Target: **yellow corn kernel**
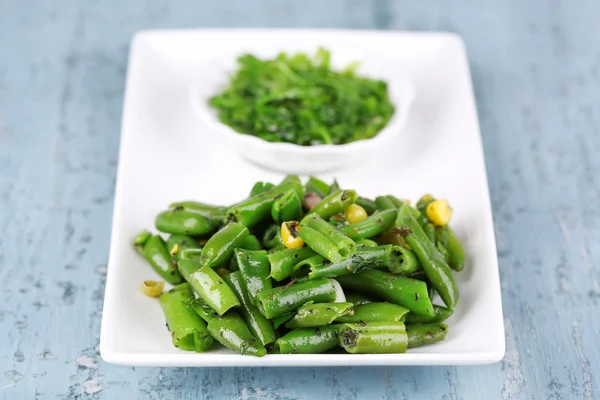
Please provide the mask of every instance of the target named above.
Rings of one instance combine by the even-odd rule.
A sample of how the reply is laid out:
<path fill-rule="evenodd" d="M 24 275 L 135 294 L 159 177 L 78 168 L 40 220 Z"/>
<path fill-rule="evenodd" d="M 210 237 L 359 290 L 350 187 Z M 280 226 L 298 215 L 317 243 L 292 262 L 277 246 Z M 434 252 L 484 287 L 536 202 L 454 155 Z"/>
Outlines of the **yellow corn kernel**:
<path fill-rule="evenodd" d="M 299 248 L 303 247 L 304 243 L 302 239 L 299 235 L 300 226 L 299 222 L 295 221 L 289 221 L 287 222 L 283 222 L 281 226 L 281 235 L 283 243 L 286 248 Z"/>
<path fill-rule="evenodd" d="M 150 297 L 157 297 L 161 295 L 163 291 L 164 287 L 164 282 L 162 281 L 158 281 L 146 280 L 142 283 L 141 288 L 142 292 L 146 295 Z"/>
<path fill-rule="evenodd" d="M 170 251 L 170 254 L 173 255 L 177 254 L 179 250 L 179 246 L 177 243 L 175 244 L 174 245 Z"/>
<path fill-rule="evenodd" d="M 436 200 L 430 203 L 429 204 L 426 209 L 427 216 L 431 222 L 435 225 L 440 226 L 446 226 L 449 222 L 451 218 L 453 211 L 446 199 L 442 199 L 440 200 Z"/>
<path fill-rule="evenodd" d="M 344 214 L 347 221 L 351 224 L 357 223 L 363 221 L 367 219 L 368 215 L 364 208 L 356 204 L 352 204 L 344 210 Z"/>

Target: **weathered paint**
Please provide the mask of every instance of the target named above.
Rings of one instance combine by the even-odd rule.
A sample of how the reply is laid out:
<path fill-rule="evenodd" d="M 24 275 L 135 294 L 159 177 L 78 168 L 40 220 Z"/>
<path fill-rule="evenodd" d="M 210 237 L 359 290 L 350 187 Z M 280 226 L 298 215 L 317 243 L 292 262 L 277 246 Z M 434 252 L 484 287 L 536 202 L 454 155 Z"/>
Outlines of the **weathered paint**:
<path fill-rule="evenodd" d="M 0 338 L 0 399 L 55 398 L 233 399 L 384 398 L 480 399 L 483 392 L 490 398 L 600 398 L 600 305 L 600 49 L 598 21 L 600 3 L 593 0 L 571 2 L 551 0 L 427 1 L 396 0 L 333 1 L 173 1 L 66 0 L 59 2 L 11 1 L 0 6 L 0 229 Z M 99 360 L 98 345 L 127 54 L 131 36 L 138 29 L 180 27 L 234 27 L 240 26 L 338 27 L 456 31 L 464 37 L 470 57 L 482 129 L 498 242 L 507 343 L 506 358 L 498 364 L 480 367 L 227 369 L 133 368 L 110 366 Z"/>

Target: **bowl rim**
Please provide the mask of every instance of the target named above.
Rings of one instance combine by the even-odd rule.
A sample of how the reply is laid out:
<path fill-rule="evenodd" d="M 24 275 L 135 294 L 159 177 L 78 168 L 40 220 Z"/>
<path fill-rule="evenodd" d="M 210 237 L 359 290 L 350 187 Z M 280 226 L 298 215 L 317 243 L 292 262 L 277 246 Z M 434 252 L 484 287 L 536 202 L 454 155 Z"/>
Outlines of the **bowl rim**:
<path fill-rule="evenodd" d="M 372 146 L 389 139 L 404 129 L 408 120 L 409 114 L 416 97 L 415 85 L 405 72 L 400 69 L 396 69 L 393 81 L 387 80 L 388 88 L 388 93 L 393 93 L 389 97 L 395 108 L 394 113 L 388 122 L 374 137 L 343 144 L 321 144 L 305 146 L 287 142 L 270 142 L 253 135 L 239 132 L 219 120 L 211 111 L 213 110 L 207 102 L 208 97 L 201 88 L 206 83 L 206 77 L 199 76 L 192 80 L 188 90 L 189 100 L 194 113 L 212 133 L 220 133 L 232 139 L 250 146 L 255 146 L 274 151 L 289 151 L 308 154 L 326 154 L 339 153 Z M 402 90 L 397 96 L 393 95 L 395 86 L 397 91 L 401 86 Z M 215 68 L 215 63 L 207 62 L 207 66 Z M 223 75 L 228 71 L 222 71 Z"/>

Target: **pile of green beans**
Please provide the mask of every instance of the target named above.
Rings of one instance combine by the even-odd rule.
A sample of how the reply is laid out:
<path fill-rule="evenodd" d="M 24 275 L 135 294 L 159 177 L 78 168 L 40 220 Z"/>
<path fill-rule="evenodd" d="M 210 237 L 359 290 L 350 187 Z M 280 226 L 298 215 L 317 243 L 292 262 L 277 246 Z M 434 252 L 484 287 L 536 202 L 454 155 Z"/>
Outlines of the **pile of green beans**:
<path fill-rule="evenodd" d="M 156 230 L 168 237 L 143 231 L 134 238 L 133 246 L 158 275 L 173 287 L 161 294 L 162 282 L 156 294 L 145 291 L 149 296 L 158 296 L 174 346 L 182 350 L 204 352 L 220 344 L 242 354 L 261 356 L 271 353 L 289 353 L 308 354 L 344 350 L 350 353 L 404 353 L 407 349 L 439 342 L 446 338 L 448 326 L 443 322 L 451 316 L 459 300 L 459 293 L 453 272 L 464 269 L 465 253 L 456 233 L 447 225 L 452 212 L 446 200 L 437 200 L 430 195 L 423 196 L 414 207 L 392 195 L 380 196 L 372 200 L 358 195 L 354 190 L 340 188 L 337 181 L 330 185 L 312 176 L 304 185 L 297 176 L 289 175 L 281 183 L 259 182 L 253 185 L 249 197 L 231 206 L 217 206 L 194 201 L 177 201 L 158 214 L 155 221 Z"/>

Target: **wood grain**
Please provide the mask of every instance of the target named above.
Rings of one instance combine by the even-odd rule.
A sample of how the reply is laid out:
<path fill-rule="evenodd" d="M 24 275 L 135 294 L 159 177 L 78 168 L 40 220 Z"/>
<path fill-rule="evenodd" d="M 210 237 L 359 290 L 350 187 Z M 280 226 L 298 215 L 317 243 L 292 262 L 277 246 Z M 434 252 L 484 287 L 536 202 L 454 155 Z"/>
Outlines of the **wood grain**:
<path fill-rule="evenodd" d="M 600 49 L 598 21 L 600 2 L 589 0 L 573 2 L 553 0 L 368 1 L 176 1 L 65 0 L 58 2 L 13 1 L 0 3 L 0 229 L 0 337 L 0 399 L 59 398 L 301 399 L 316 398 L 345 399 L 480 399 L 485 392 L 490 399 L 595 398 L 600 397 L 600 269 Z M 127 54 L 131 36 L 138 29 L 182 27 L 256 27 L 260 26 L 365 28 L 455 31 L 464 37 L 470 57 L 485 150 L 498 245 L 506 330 L 507 356 L 498 364 L 482 367 L 227 369 L 189 369 L 123 368 L 102 363 L 97 350 L 105 276 Z"/>

